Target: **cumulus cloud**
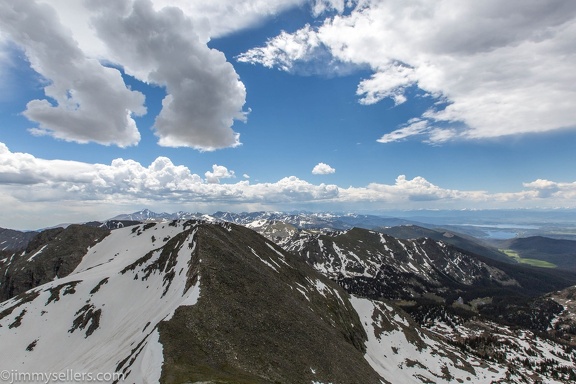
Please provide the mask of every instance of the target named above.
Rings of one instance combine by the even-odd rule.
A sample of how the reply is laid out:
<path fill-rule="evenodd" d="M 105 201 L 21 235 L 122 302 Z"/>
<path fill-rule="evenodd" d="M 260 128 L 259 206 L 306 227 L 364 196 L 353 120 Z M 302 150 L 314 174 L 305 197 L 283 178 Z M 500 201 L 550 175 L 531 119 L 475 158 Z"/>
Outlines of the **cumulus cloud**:
<path fill-rule="evenodd" d="M 201 150 L 209 150 L 240 145 L 239 135 L 231 128 L 235 120 L 245 120 L 245 115 L 242 111 L 246 95 L 245 88 L 234 69 L 222 52 L 212 49 L 199 39 L 195 25 L 179 8 L 166 7 L 156 11 L 150 0 L 137 0 L 132 3 L 123 1 L 124 12 L 118 12 L 118 1 L 92 1 L 93 8 L 97 13 L 91 21 L 98 35 L 107 45 L 114 61 L 120 63 L 127 72 L 145 81 L 166 87 L 167 94 L 162 103 L 162 109 L 155 122 L 155 131 L 161 146 L 176 147 L 191 147 Z"/>
<path fill-rule="evenodd" d="M 23 48 L 32 68 L 47 80 L 44 89 L 47 99 L 29 101 L 23 115 L 40 125 L 31 132 L 38 135 L 49 135 L 64 140 L 84 143 L 92 141 L 107 145 L 114 144 L 123 147 L 137 144 L 141 138 L 131 115 L 141 115 L 146 112 L 143 95 L 126 87 L 118 69 L 104 67 L 99 61 L 85 57 L 70 33 L 60 22 L 55 11 L 50 5 L 33 1 L 0 4 L 0 27 L 9 38 Z"/>
<path fill-rule="evenodd" d="M 435 207 L 448 209 L 467 208 L 574 207 L 576 199 L 576 183 L 563 183 L 540 179 L 525 183 L 521 191 L 492 193 L 484 191 L 471 191 L 443 188 L 420 176 L 410 178 L 400 174 L 392 184 L 380 183 L 371 183 L 366 186 L 353 186 L 345 188 L 332 184 L 314 184 L 294 176 L 284 177 L 275 182 L 250 183 L 247 178 L 234 183 L 219 183 L 220 179 L 232 177 L 234 173 L 223 166 L 215 165 L 203 178 L 186 166 L 174 164 L 168 157 L 159 157 L 147 166 L 130 159 L 115 159 L 109 164 L 93 164 L 70 161 L 41 159 L 25 153 L 12 152 L 0 142 L 0 195 L 4 201 L 13 201 L 5 207 L 17 207 L 27 204 L 38 205 L 39 210 L 46 209 L 46 205 L 58 201 L 58 210 L 65 210 L 68 205 L 78 208 L 81 202 L 98 205 L 107 204 L 107 209 L 137 202 L 141 205 L 160 204 L 176 206 L 180 204 L 194 204 L 232 211 L 236 207 L 248 207 L 252 210 L 273 209 L 283 206 L 320 204 L 328 209 L 340 209 L 369 203 L 372 209 L 406 209 L 427 208 L 432 200 Z"/>
<path fill-rule="evenodd" d="M 523 184 L 525 187 L 537 193 L 538 197 L 543 198 L 551 198 L 561 196 L 564 198 L 576 198 L 576 182 L 568 183 L 563 183 L 555 182 L 543 179 L 537 179 L 535 181 Z"/>
<path fill-rule="evenodd" d="M 489 193 L 485 191 L 463 191 L 443 188 L 434 184 L 419 175 L 410 180 L 404 175 L 400 175 L 396 179 L 394 184 L 371 183 L 365 187 L 350 187 L 345 189 L 341 188 L 339 198 L 341 202 L 355 203 L 368 202 L 374 207 L 400 209 L 416 209 L 426 207 L 433 201 L 436 208 L 455 209 L 464 208 L 519 208 L 518 202 L 522 202 L 522 207 L 532 206 L 537 207 L 542 203 L 532 191 L 528 191 L 497 193 Z M 554 205 L 560 201 L 570 201 L 570 197 L 553 201 Z"/>
<path fill-rule="evenodd" d="M 418 135 L 428 142 L 435 143 L 458 139 L 476 139 L 575 127 L 576 115 L 576 90 L 569 85 L 576 83 L 576 73 L 570 67 L 576 59 L 576 3 L 569 0 L 555 0 L 547 2 L 508 1 L 504 6 L 500 1 L 446 0 L 437 1 L 365 0 L 355 2 L 351 12 L 338 12 L 343 6 L 332 7 L 337 13 L 328 17 L 317 27 L 306 26 L 291 34 L 284 33 L 268 41 L 265 46 L 252 49 L 240 56 L 240 60 L 271 66 L 288 71 L 300 62 L 325 61 L 324 52 L 329 52 L 333 59 L 344 63 L 368 66 L 374 72 L 371 77 L 360 82 L 356 91 L 361 103 L 370 105 L 388 97 L 397 105 L 407 99 L 406 88 L 417 87 L 425 93 L 442 101 L 419 117 L 428 128 L 424 130 L 405 126 L 383 137 L 383 143 Z M 322 13 L 329 2 L 319 1 L 316 14 Z M 286 46 L 298 49 L 282 49 Z"/>
<path fill-rule="evenodd" d="M 214 165 L 213 170 L 205 173 L 206 180 L 194 173 L 187 166 L 173 164 L 171 160 L 165 157 L 158 157 L 147 167 L 133 160 L 117 158 L 108 165 L 102 164 L 92 164 L 70 161 L 41 159 L 29 154 L 11 152 L 4 143 L 0 143 L 0 187 L 19 201 L 27 201 L 100 200 L 115 204 L 125 201 L 144 199 L 174 202 L 209 202 L 220 201 L 228 204 L 247 203 L 274 203 L 331 199 L 338 195 L 338 186 L 325 184 L 315 185 L 292 176 L 283 178 L 274 183 L 250 184 L 247 179 L 233 184 L 219 184 L 220 179 L 234 177 L 234 172 L 221 165 Z M 33 189 L 11 188 L 24 185 L 34 185 Z"/>
<path fill-rule="evenodd" d="M 144 95 L 127 87 L 118 68 L 141 81 L 162 87 L 167 91 L 160 112 L 156 117 L 154 129 L 159 145 L 170 147 L 189 147 L 204 151 L 240 145 L 239 135 L 232 127 L 235 121 L 246 121 L 246 113 L 242 110 L 247 92 L 234 69 L 222 52 L 208 47 L 211 26 L 210 11 L 200 18 L 198 11 L 193 18 L 180 8 L 171 6 L 169 0 L 154 4 L 149 0 L 91 1 L 75 2 L 71 7 L 63 0 L 55 0 L 49 4 L 30 1 L 0 5 L 0 27 L 4 38 L 14 42 L 24 50 L 32 68 L 44 77 L 46 100 L 30 100 L 23 115 L 40 125 L 30 131 L 36 135 L 49 135 L 61 139 L 83 143 L 94 142 L 107 145 L 112 144 L 123 147 L 137 144 L 141 137 L 133 117 L 146 113 Z M 230 3 L 218 2 L 218 8 L 221 13 Z M 233 8 L 242 14 L 246 2 Z M 282 9 L 278 3 L 271 10 Z M 66 28 L 60 21 L 61 17 L 66 23 Z"/>
<path fill-rule="evenodd" d="M 333 174 L 336 170 L 329 165 L 321 162 L 316 165 L 312 170 L 312 174 L 319 175 Z"/>
<path fill-rule="evenodd" d="M 209 183 L 215 184 L 216 183 L 220 183 L 220 180 L 224 178 L 235 178 L 234 171 L 229 171 L 226 167 L 214 164 L 213 167 L 213 171 L 211 172 L 209 171 L 205 172 L 206 181 Z"/>
<path fill-rule="evenodd" d="M 240 30 L 256 26 L 260 24 L 265 20 L 271 18 L 287 9 L 305 4 L 308 0 L 196 0 L 192 1 L 186 0 L 154 0 L 155 9 L 160 9 L 166 6 L 175 6 L 181 9 L 189 17 L 198 22 L 209 20 L 210 28 L 205 34 L 205 38 L 212 37 L 221 37 Z"/>

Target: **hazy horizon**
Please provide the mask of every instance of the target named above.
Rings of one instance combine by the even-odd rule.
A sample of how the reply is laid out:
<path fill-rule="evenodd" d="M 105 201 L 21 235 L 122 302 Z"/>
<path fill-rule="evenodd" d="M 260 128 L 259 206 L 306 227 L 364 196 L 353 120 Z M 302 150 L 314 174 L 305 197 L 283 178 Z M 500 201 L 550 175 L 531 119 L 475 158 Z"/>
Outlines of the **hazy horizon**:
<path fill-rule="evenodd" d="M 102 219 L 148 207 L 155 211 L 315 211 L 372 212 L 430 210 L 543 209 L 576 209 L 576 99 L 574 63 L 576 58 L 576 1 L 526 2 L 519 0 L 509 2 L 364 0 L 217 0 L 188 2 L 180 0 L 121 0 L 114 2 L 31 1 L 0 3 L 0 203 L 3 209 L 0 228 L 39 228 L 60 223 Z"/>

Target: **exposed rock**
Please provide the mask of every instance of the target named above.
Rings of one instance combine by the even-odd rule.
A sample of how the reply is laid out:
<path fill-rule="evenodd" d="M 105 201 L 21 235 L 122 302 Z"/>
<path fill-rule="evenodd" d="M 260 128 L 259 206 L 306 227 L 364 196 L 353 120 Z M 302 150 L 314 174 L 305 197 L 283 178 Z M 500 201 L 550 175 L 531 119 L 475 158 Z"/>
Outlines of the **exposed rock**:
<path fill-rule="evenodd" d="M 0 265 L 1 284 L 0 289 L 0 301 L 6 300 L 30 289 L 60 277 L 66 276 L 72 272 L 80 262 L 89 248 L 108 235 L 110 231 L 106 229 L 80 225 L 71 225 L 66 228 L 56 228 L 43 231 L 37 234 L 29 243 L 26 249 L 21 252 L 13 253 L 8 260 Z"/>

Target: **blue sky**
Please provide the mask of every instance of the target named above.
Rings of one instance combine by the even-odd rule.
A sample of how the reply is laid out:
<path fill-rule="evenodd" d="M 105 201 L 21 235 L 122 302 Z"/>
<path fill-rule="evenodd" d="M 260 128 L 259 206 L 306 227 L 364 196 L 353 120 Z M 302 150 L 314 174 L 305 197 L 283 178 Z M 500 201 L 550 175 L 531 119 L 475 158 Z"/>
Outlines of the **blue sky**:
<path fill-rule="evenodd" d="M 0 5 L 0 198 L 3 211 L 0 227 L 37 228 L 57 223 L 101 219 L 147 207 L 156 211 L 332 210 L 377 213 L 406 209 L 576 208 L 576 73 L 576 3 L 568 0 L 533 2 L 461 1 L 340 0 L 206 1 L 160 0 L 82 1 L 6 2 Z"/>

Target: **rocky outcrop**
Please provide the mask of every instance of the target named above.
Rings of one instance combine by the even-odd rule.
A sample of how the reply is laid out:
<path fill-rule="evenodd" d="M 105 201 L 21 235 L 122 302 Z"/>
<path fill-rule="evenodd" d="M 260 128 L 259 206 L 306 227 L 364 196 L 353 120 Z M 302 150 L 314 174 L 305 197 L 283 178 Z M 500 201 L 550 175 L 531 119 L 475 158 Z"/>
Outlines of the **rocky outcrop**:
<path fill-rule="evenodd" d="M 0 264 L 0 302 L 8 299 L 37 286 L 53 280 L 58 277 L 64 277 L 71 273 L 83 258 L 89 248 L 109 234 L 110 230 L 81 225 L 71 225 L 66 228 L 55 228 L 42 231 L 32 238 L 24 251 L 15 252 L 4 258 Z"/>

